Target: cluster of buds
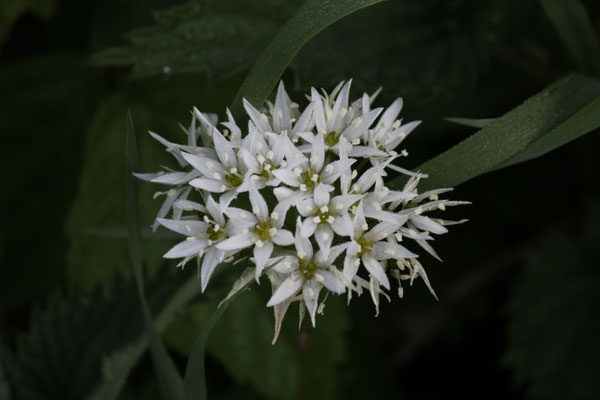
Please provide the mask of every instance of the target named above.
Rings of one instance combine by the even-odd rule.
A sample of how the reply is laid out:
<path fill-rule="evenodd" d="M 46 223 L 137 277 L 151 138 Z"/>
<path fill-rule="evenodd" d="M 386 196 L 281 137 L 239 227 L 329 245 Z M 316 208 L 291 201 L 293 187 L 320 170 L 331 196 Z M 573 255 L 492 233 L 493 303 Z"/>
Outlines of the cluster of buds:
<path fill-rule="evenodd" d="M 430 243 L 434 235 L 446 233 L 448 225 L 464 222 L 438 219 L 427 216 L 430 212 L 465 203 L 440 199 L 439 195 L 452 189 L 439 189 L 418 194 L 418 182 L 427 175 L 412 172 L 397 165 L 397 161 L 409 154 L 404 150 L 396 150 L 420 122 L 403 123 L 398 117 L 402 107 L 402 99 L 397 99 L 387 109 L 371 107 L 376 95 L 365 95 L 349 104 L 350 82 L 340 83 L 330 94 L 312 89 L 304 110 L 291 101 L 282 82 L 278 88 L 274 103 L 268 103 L 264 110 L 258 110 L 245 100 L 244 106 L 250 120 L 244 132 L 227 109 L 227 120 L 219 125 L 215 115 L 206 114 L 194 109 L 191 126 L 185 130 L 188 144 L 174 144 L 151 132 L 177 160 L 183 171 L 165 170 L 155 174 L 137 174 L 140 178 L 169 186 L 168 190 L 156 194 L 166 196 L 153 228 L 160 225 L 187 237 L 165 254 L 164 258 L 181 259 L 181 267 L 194 258 L 198 263 L 203 292 L 216 267 L 224 261 L 247 259 L 251 261 L 232 291 L 266 275 L 273 287 L 273 294 L 266 305 L 275 307 L 276 318 L 294 301 L 299 301 L 301 316 L 307 311 L 313 324 L 327 294 L 320 296 L 323 291 L 348 295 L 348 302 L 354 294 L 370 293 L 378 313 L 380 296 L 386 296 L 391 287 L 390 277 L 398 281 L 398 296 L 403 297 L 402 282 L 421 278 L 435 297 L 418 255 L 403 245 L 410 240 L 438 259 Z M 402 188 L 392 189 L 386 186 L 386 177 L 407 174 L 408 181 Z"/>

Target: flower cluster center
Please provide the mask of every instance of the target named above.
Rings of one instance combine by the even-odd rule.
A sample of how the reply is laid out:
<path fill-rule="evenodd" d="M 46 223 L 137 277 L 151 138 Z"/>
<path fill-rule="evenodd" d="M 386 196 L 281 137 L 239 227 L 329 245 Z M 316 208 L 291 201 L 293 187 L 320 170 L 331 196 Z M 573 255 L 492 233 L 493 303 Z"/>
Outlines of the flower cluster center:
<path fill-rule="evenodd" d="M 260 175 L 266 179 L 272 179 L 273 177 L 272 171 L 277 168 L 276 167 L 272 161 L 266 161 L 266 162 L 262 164 L 262 169 L 261 167 Z"/>
<path fill-rule="evenodd" d="M 231 172 L 225 175 L 225 180 L 227 184 L 231 187 L 237 187 L 241 185 L 243 181 L 243 178 L 239 173 L 235 172 Z"/>
<path fill-rule="evenodd" d="M 215 242 L 223 240 L 227 237 L 227 235 L 224 230 L 220 228 L 217 224 L 210 224 L 207 230 L 208 237 L 211 241 Z"/>
<path fill-rule="evenodd" d="M 299 268 L 298 268 L 303 277 L 307 280 L 309 280 L 313 278 L 317 272 L 318 268 L 316 264 L 311 260 L 303 259 L 299 259 Z"/>
<path fill-rule="evenodd" d="M 359 237 L 356 241 L 360 247 L 357 254 L 360 256 L 362 256 L 366 254 L 371 252 L 373 248 L 372 244 L 372 240 L 371 240 L 367 238 L 363 235 L 364 236 Z"/>
<path fill-rule="evenodd" d="M 254 229 L 256 234 L 257 234 L 262 241 L 269 240 L 271 237 L 271 230 L 273 227 L 271 223 L 267 221 L 263 221 L 256 224 Z"/>
<path fill-rule="evenodd" d="M 332 147 L 333 147 L 339 143 L 340 137 L 340 133 L 339 133 L 335 131 L 331 131 L 325 135 L 324 141 L 327 146 Z"/>
<path fill-rule="evenodd" d="M 319 218 L 321 223 L 330 223 L 329 218 L 333 216 L 329 210 L 325 211 L 324 212 L 324 208 L 320 208 L 322 209 L 318 209 L 315 215 L 315 216 Z"/>
<path fill-rule="evenodd" d="M 302 173 L 301 178 L 302 183 L 306 185 L 306 187 L 310 188 L 314 188 L 320 181 L 320 177 L 318 173 L 314 168 L 311 167 Z"/>

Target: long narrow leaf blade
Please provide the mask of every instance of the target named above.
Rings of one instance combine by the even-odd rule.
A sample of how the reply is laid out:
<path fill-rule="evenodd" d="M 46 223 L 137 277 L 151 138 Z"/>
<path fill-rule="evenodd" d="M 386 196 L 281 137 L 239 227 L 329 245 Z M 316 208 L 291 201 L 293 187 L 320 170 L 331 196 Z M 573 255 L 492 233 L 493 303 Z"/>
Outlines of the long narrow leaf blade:
<path fill-rule="evenodd" d="M 187 363 L 184 381 L 185 393 L 185 400 L 207 400 L 204 363 L 204 357 L 206 344 L 208 337 L 214 326 L 222 314 L 238 295 L 244 291 L 244 289 L 250 285 L 253 281 L 249 281 L 242 286 L 232 295 L 224 300 L 213 313 L 209 319 L 205 322 L 201 331 L 195 340 Z"/>
<path fill-rule="evenodd" d="M 465 118 L 443 118 L 447 121 L 460 125 L 477 128 L 483 128 L 487 126 L 496 120 L 496 118 L 477 119 Z"/>
<path fill-rule="evenodd" d="M 540 3 L 557 31 L 564 44 L 572 55 L 576 64 L 581 71 L 595 74 L 600 77 L 600 41 L 587 12 L 583 4 L 578 0 L 540 0 Z"/>
<path fill-rule="evenodd" d="M 279 33 L 257 59 L 240 88 L 232 105 L 232 112 L 238 116 L 242 111 L 242 98 L 246 99 L 256 107 L 262 106 L 293 57 L 311 38 L 328 26 L 345 16 L 360 9 L 377 3 L 384 0 L 308 0 L 291 19 L 287 22 Z"/>
<path fill-rule="evenodd" d="M 429 178 L 423 180 L 420 185 L 421 191 L 442 187 L 453 187 L 495 169 L 543 154 L 571 140 L 599 127 L 598 115 L 594 114 L 600 94 L 600 81 L 581 75 L 570 75 L 560 80 L 531 98 L 521 105 L 452 148 L 415 169 L 428 174 Z M 405 180 L 402 176 L 392 181 L 392 187 L 400 187 Z"/>
<path fill-rule="evenodd" d="M 168 400 L 178 400 L 183 399 L 183 385 L 182 380 L 160 337 L 157 332 L 145 297 L 142 266 L 141 233 L 139 221 L 138 200 L 138 190 L 137 181 L 133 174 L 137 168 L 137 148 L 134 127 L 130 111 L 127 117 L 127 128 L 125 154 L 127 222 L 131 256 L 135 279 L 141 304 L 153 362 L 164 398 Z"/>

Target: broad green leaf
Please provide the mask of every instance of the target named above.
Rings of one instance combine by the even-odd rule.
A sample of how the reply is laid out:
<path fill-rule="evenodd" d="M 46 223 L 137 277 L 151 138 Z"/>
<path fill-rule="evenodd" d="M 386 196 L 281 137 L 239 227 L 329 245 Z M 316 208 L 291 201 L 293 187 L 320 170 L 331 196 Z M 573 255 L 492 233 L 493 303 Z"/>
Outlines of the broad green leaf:
<path fill-rule="evenodd" d="M 577 66 L 582 72 L 593 73 L 597 76 L 600 76 L 600 39 L 584 6 L 579 0 L 538 0 L 557 31 L 561 40 L 571 54 Z"/>
<path fill-rule="evenodd" d="M 271 344 L 274 323 L 273 310 L 265 306 L 269 296 L 261 285 L 244 292 L 233 302 L 215 325 L 206 345 L 206 352 L 220 362 L 240 386 L 249 384 L 265 398 L 294 399 L 301 393 L 305 398 L 324 399 L 334 398 L 340 364 L 346 360 L 347 349 L 346 334 L 349 326 L 349 316 L 343 297 L 331 296 L 327 299 L 323 317 L 318 318 L 316 328 L 311 328 L 306 320 L 301 333 L 297 327 L 297 304 L 293 305 L 287 313 L 280 336 L 275 344 Z M 214 301 L 195 305 L 167 331 L 166 340 L 183 354 L 188 354 L 196 338 L 197 332 L 201 330 L 218 303 L 218 298 Z M 211 386 L 209 381 L 208 390 L 210 395 Z"/>
<path fill-rule="evenodd" d="M 128 282 L 118 281 L 113 283 L 109 292 L 99 289 L 89 293 L 75 292 L 67 298 L 54 296 L 40 309 L 34 310 L 28 331 L 18 336 L 16 351 L 5 373 L 11 385 L 14 400 L 39 400 L 51 399 L 78 400 L 85 399 L 100 382 L 102 375 L 101 367 L 103 358 L 108 353 L 115 351 L 140 337 L 143 331 L 143 321 L 133 281 Z M 180 285 L 182 276 L 172 271 L 172 273 L 164 273 L 148 282 L 150 306 L 154 309 L 162 307 Z"/>
<path fill-rule="evenodd" d="M 183 400 L 183 382 L 158 333 L 154 324 L 153 318 L 147 303 L 145 292 L 142 264 L 143 260 L 139 214 L 138 187 L 138 179 L 133 175 L 138 169 L 136 136 L 130 111 L 127 116 L 127 123 L 125 153 L 125 169 L 126 191 L 127 219 L 129 242 L 132 265 L 147 334 L 153 363 L 155 368 L 164 398 L 168 400 Z"/>
<path fill-rule="evenodd" d="M 383 0 L 308 0 L 285 25 L 264 51 L 260 55 L 252 67 L 240 88 L 232 105 L 232 113 L 239 114 L 243 111 L 242 99 L 246 99 L 255 106 L 261 107 L 294 56 L 311 38 L 328 26 L 347 15 L 362 8 L 378 3 Z"/>
<path fill-rule="evenodd" d="M 513 369 L 517 383 L 525 387 L 532 399 L 567 399 L 579 400 L 599 398 L 600 392 L 600 340 L 600 320 L 597 316 L 600 305 L 600 267 L 600 254 L 598 250 L 600 215 L 597 209 L 597 197 L 585 215 L 589 228 L 583 236 L 553 238 L 552 242 L 531 257 L 527 267 L 520 273 L 509 299 L 508 314 L 510 321 L 508 328 L 508 349 L 503 361 Z"/>
<path fill-rule="evenodd" d="M 111 95 L 102 102 L 83 135 L 85 140 L 77 192 L 66 225 L 66 232 L 69 240 L 67 280 L 70 286 L 89 289 L 109 281 L 115 274 L 131 276 L 127 243 L 125 239 L 124 168 L 122 157 L 124 146 L 123 133 L 126 128 L 123 111 L 132 108 L 140 134 L 138 138 L 140 161 L 140 172 L 157 172 L 161 165 L 173 168 L 179 168 L 174 158 L 146 132 L 151 130 L 171 141 L 178 142 L 185 140 L 185 134 L 178 125 L 188 126 L 191 119 L 191 108 L 197 106 L 204 111 L 224 110 L 237 87 L 233 81 L 223 81 L 217 86 L 208 86 L 199 75 L 176 75 L 167 79 L 150 79 L 131 85 Z M 154 199 L 153 194 L 169 190 L 166 186 L 142 182 L 140 186 L 140 215 L 143 232 L 148 232 L 164 199 L 164 195 Z M 174 244 L 155 235 L 144 239 L 144 262 L 150 272 L 164 266 L 162 255 Z"/>
<path fill-rule="evenodd" d="M 483 128 L 487 126 L 496 120 L 496 118 L 479 119 L 459 118 L 445 118 L 445 120 L 454 123 L 465 126 L 477 128 Z"/>
<path fill-rule="evenodd" d="M 415 169 L 428 174 L 429 178 L 423 180 L 420 185 L 422 190 L 443 187 L 453 187 L 488 172 L 517 161 L 520 154 L 525 156 L 520 161 L 539 155 L 583 134 L 598 128 L 600 121 L 594 111 L 598 106 L 597 101 L 600 97 L 600 81 L 581 75 L 570 75 L 555 83 L 494 122 L 452 148 Z M 391 184 L 396 187 L 404 181 L 404 177 L 398 177 Z"/>
<path fill-rule="evenodd" d="M 98 65 L 133 65 L 132 78 L 139 78 L 155 75 L 186 72 L 201 72 L 212 79 L 218 79 L 241 71 L 249 67 L 258 53 L 299 5 L 299 1 L 285 2 L 274 0 L 263 1 L 233 0 L 225 2 L 217 0 L 193 0 L 163 11 L 155 12 L 155 25 L 132 31 L 125 36 L 131 45 L 109 48 L 94 55 L 91 61 Z"/>

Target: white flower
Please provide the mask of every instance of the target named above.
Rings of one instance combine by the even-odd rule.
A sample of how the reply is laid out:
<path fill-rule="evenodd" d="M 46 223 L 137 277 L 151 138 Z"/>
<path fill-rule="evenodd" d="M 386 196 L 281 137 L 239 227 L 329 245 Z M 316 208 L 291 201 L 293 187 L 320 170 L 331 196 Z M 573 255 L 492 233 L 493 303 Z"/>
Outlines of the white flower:
<path fill-rule="evenodd" d="M 381 260 L 394 259 L 414 258 L 419 257 L 404 247 L 390 240 L 390 235 L 397 231 L 399 225 L 394 222 L 380 222 L 370 228 L 365 218 L 361 201 L 358 207 L 353 222 L 353 231 L 351 236 L 352 242 L 349 244 L 344 261 L 344 274 L 347 279 L 352 280 L 355 276 L 361 264 L 365 267 L 368 272 L 382 285 L 388 290 L 390 287 L 389 280 L 380 262 Z"/>
<path fill-rule="evenodd" d="M 234 220 L 242 228 L 241 232 L 218 244 L 218 249 L 234 251 L 253 246 L 254 263 L 256 264 L 256 279 L 258 279 L 271 256 L 275 245 L 282 246 L 288 246 L 294 242 L 292 232 L 283 229 L 285 218 L 292 201 L 289 200 L 279 203 L 270 214 L 263 196 L 253 187 L 249 192 L 252 212 L 234 207 L 227 208 L 225 212 L 230 219 Z"/>
<path fill-rule="evenodd" d="M 173 231 L 187 236 L 186 240 L 176 245 L 165 254 L 164 258 L 183 258 L 182 266 L 193 258 L 202 259 L 201 274 L 201 281 L 202 291 L 204 291 L 215 268 L 229 253 L 216 247 L 218 244 L 229 237 L 234 230 L 232 221 L 226 222 L 224 216 L 216 202 L 209 196 L 206 201 L 206 206 L 189 201 L 179 201 L 176 207 L 183 210 L 194 210 L 203 214 L 202 219 L 183 219 L 179 220 L 157 219 L 160 224 Z"/>
<path fill-rule="evenodd" d="M 295 237 L 295 246 L 296 254 L 292 256 L 286 256 L 272 268 L 276 271 L 287 276 L 275 291 L 267 305 L 272 306 L 279 304 L 293 296 L 302 289 L 303 300 L 308 310 L 313 327 L 315 323 L 315 315 L 317 310 L 319 294 L 323 286 L 333 293 L 340 294 L 346 290 L 344 282 L 340 277 L 340 273 L 333 264 L 335 260 L 345 249 L 345 245 L 339 245 L 332 248 L 326 257 L 320 250 L 315 255 L 310 240 L 300 233 L 300 226 L 298 222 Z"/>
<path fill-rule="evenodd" d="M 348 214 L 348 209 L 353 203 L 357 202 L 361 199 L 361 195 L 341 195 L 331 198 L 330 193 L 334 188 L 331 186 L 320 183 L 315 187 L 313 197 L 307 198 L 298 202 L 297 207 L 299 214 L 306 217 L 301 225 L 301 234 L 308 238 L 314 235 L 317 242 L 321 250 L 327 258 L 334 238 L 334 233 L 342 237 L 351 236 L 353 227 L 352 222 Z"/>
<path fill-rule="evenodd" d="M 416 254 L 404 247 L 405 242 L 413 241 L 434 257 L 440 259 L 430 244 L 434 235 L 446 233 L 448 225 L 464 222 L 444 220 L 431 216 L 430 211 L 444 211 L 446 207 L 467 203 L 439 199 L 439 195 L 451 189 L 440 189 L 418 194 L 418 183 L 425 175 L 393 164 L 409 153 L 395 150 L 420 122 L 403 123 L 399 116 L 403 103 L 399 98 L 387 108 L 371 108 L 378 92 L 370 96 L 366 93 L 351 103 L 349 98 L 351 81 L 340 83 L 330 94 L 312 89 L 304 109 L 290 99 L 281 82 L 273 102 L 258 110 L 244 99 L 243 105 L 248 117 L 247 128 L 242 130 L 229 111 L 218 129 L 216 117 L 195 109 L 185 144 L 175 144 L 151 133 L 175 157 L 180 169 L 165 169 L 158 174 L 139 174 L 140 178 L 167 186 L 166 197 L 155 223 L 186 236 L 186 240 L 174 246 L 164 257 L 181 259 L 180 266 L 195 258 L 200 264 L 203 291 L 217 265 L 225 261 L 246 262 L 247 266 L 232 290 L 230 296 L 267 274 L 274 291 L 267 305 L 274 307 L 276 338 L 287 309 L 294 301 L 300 301 L 300 317 L 307 309 L 314 326 L 316 313 L 320 313 L 319 294 L 323 288 L 332 293 L 348 293 L 348 298 L 369 291 L 378 314 L 381 296 L 389 298 L 390 276 L 398 281 L 398 293 L 401 298 L 404 293 L 402 282 L 421 278 L 433 294 L 428 278 Z M 411 177 L 401 190 L 392 190 L 385 184 L 390 175 L 399 172 Z M 172 211 L 171 219 L 164 218 Z"/>

